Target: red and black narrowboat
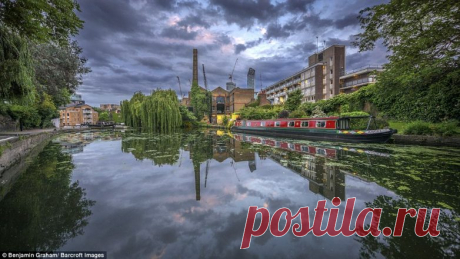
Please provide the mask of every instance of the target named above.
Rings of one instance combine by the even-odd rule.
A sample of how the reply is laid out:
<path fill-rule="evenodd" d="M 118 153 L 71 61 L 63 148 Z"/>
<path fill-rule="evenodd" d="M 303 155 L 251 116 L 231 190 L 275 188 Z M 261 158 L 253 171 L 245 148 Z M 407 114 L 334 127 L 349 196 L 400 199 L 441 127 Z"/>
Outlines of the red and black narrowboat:
<path fill-rule="evenodd" d="M 337 117 L 315 118 L 292 118 L 264 120 L 236 120 L 231 130 L 237 132 L 243 132 L 261 135 L 282 137 L 326 141 L 336 141 L 360 143 L 386 143 L 396 131 L 392 129 L 379 129 L 373 130 L 369 129 L 372 121 L 375 118 L 371 116 L 356 116 L 354 117 Z M 351 129 L 351 124 L 350 120 L 355 119 L 362 119 L 369 118 L 366 129 L 359 130 Z"/>

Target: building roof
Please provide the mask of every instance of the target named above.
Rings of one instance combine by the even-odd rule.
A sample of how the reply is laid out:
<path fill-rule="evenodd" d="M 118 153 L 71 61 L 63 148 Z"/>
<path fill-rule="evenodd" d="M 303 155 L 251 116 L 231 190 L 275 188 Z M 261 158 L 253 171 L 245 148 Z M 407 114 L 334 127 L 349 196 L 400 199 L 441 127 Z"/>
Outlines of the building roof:
<path fill-rule="evenodd" d="M 369 66 L 371 65 L 364 67 L 347 72 L 345 75 L 341 76 L 340 75 L 340 79 L 344 79 L 352 77 L 358 75 L 368 73 L 375 71 L 382 71 L 384 70 L 382 66 Z"/>
<path fill-rule="evenodd" d="M 84 106 L 87 106 L 91 108 L 92 110 L 92 107 L 90 105 L 86 104 L 82 103 L 84 104 L 77 104 L 73 103 L 71 104 L 67 104 L 69 105 L 59 107 L 60 110 L 63 110 L 67 108 L 80 108 Z"/>

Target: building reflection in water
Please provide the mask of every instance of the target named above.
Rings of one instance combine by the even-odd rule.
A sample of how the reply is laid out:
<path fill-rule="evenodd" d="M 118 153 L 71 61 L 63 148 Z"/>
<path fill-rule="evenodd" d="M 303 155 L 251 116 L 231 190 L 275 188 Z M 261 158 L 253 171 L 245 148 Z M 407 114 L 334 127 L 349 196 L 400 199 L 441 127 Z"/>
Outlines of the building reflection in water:
<path fill-rule="evenodd" d="M 236 162 L 248 161 L 248 166 L 251 173 L 257 170 L 256 157 L 256 151 L 251 148 L 251 144 L 263 144 L 269 147 L 269 150 L 262 151 L 258 150 L 259 159 L 269 159 L 298 174 L 309 181 L 309 189 L 310 191 L 321 195 L 328 199 L 338 197 L 345 200 L 345 173 L 335 166 L 326 164 L 328 159 L 338 159 L 340 150 L 302 145 L 253 136 L 237 134 L 231 135 L 225 135 L 217 133 L 218 134 L 209 134 L 199 141 L 201 144 L 199 153 L 205 150 L 211 150 L 213 154 L 208 154 L 206 163 L 205 184 L 206 188 L 209 168 L 209 164 L 211 159 L 221 163 L 230 158 L 233 167 Z M 191 158 L 194 163 L 195 182 L 196 200 L 200 200 L 200 187 L 201 183 L 200 172 L 200 163 L 205 161 L 196 161 L 195 157 L 197 151 L 196 146 L 192 144 L 190 151 Z M 290 156 L 297 156 L 296 163 L 292 163 Z M 207 143 L 207 145 L 203 146 L 203 143 Z"/>
<path fill-rule="evenodd" d="M 72 134 L 68 134 L 62 135 L 56 138 L 53 142 L 57 143 L 62 146 L 62 153 L 74 154 L 78 153 L 83 152 L 83 148 L 90 143 L 97 140 L 118 140 L 122 138 L 120 132 L 108 131 L 95 131 L 93 132 L 80 132 Z"/>

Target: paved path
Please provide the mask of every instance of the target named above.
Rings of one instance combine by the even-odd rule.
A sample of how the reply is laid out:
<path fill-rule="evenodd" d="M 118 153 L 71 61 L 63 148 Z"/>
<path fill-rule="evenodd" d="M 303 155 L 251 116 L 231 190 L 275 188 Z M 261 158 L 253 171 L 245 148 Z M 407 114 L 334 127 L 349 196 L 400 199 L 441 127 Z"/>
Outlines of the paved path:
<path fill-rule="evenodd" d="M 4 137 L 5 136 L 9 136 L 14 135 L 12 136 L 29 135 L 34 135 L 39 134 L 45 132 L 50 132 L 54 131 L 54 128 L 49 128 L 51 129 L 36 129 L 20 131 L 16 131 L 0 132 L 0 136 Z"/>

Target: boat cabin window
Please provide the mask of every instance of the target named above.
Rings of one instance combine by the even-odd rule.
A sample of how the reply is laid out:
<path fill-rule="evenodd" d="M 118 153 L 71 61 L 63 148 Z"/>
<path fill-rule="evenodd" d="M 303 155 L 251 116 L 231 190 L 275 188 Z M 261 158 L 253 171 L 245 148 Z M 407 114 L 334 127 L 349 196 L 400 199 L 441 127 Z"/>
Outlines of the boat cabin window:
<path fill-rule="evenodd" d="M 309 123 L 308 121 L 303 121 L 301 125 L 301 127 L 308 127 Z"/>
<path fill-rule="evenodd" d="M 275 123 L 275 127 L 279 127 L 280 125 L 280 121 L 276 121 Z"/>
<path fill-rule="evenodd" d="M 339 120 L 338 121 L 338 127 L 336 128 L 341 129 L 349 129 L 350 127 L 350 120 L 348 119 L 341 119 Z"/>
<path fill-rule="evenodd" d="M 247 121 L 246 126 L 250 127 L 251 126 L 251 122 L 248 122 Z"/>
<path fill-rule="evenodd" d="M 326 122 L 324 121 L 317 121 L 316 123 L 316 127 L 319 128 L 324 128 L 326 126 Z"/>
<path fill-rule="evenodd" d="M 265 122 L 261 122 L 260 125 L 262 127 L 266 126 L 265 125 Z"/>
<path fill-rule="evenodd" d="M 288 125 L 290 127 L 294 127 L 295 123 L 294 121 L 290 121 Z"/>

